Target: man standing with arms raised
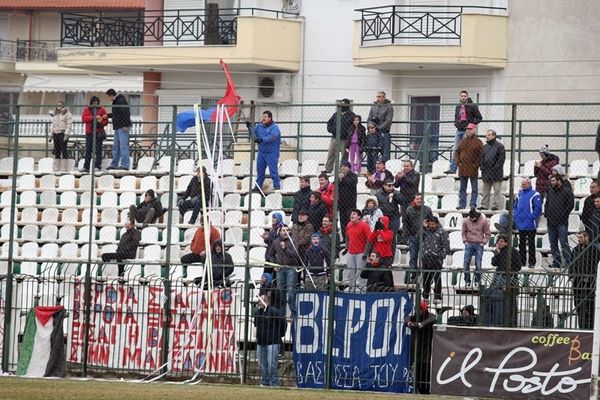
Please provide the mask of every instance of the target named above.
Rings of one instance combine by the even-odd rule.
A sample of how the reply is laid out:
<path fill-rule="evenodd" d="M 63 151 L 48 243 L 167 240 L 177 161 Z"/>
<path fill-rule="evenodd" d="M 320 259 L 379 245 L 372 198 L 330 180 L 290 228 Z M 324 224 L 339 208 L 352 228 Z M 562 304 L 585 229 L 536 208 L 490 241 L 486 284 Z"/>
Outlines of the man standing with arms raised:
<path fill-rule="evenodd" d="M 113 106 L 110 114 L 108 115 L 112 120 L 114 134 L 112 152 L 112 160 L 109 169 L 129 170 L 130 166 L 129 141 L 130 130 L 132 125 L 130 115 L 130 108 L 123 94 L 117 92 L 113 89 L 109 89 L 106 93 L 110 98 Z"/>

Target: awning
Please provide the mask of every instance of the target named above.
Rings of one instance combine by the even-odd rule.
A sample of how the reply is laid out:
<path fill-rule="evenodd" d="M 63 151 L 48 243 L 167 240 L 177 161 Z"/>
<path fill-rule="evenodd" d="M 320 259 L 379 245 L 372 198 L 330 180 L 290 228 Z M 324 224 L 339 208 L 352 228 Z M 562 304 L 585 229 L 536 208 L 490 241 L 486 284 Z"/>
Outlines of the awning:
<path fill-rule="evenodd" d="M 28 75 L 23 86 L 23 92 L 104 92 L 113 87 L 117 92 L 132 93 L 143 92 L 143 77 L 132 75 L 79 75 L 75 74 L 69 75 L 32 75 Z"/>

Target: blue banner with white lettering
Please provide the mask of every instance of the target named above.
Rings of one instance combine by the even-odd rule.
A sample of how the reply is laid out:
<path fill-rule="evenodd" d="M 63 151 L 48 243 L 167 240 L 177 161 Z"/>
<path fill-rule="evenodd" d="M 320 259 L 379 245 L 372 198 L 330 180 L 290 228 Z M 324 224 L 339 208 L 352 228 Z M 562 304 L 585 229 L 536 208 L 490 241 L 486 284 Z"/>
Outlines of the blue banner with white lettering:
<path fill-rule="evenodd" d="M 400 293 L 378 293 L 358 294 L 336 293 L 333 307 L 334 319 L 332 350 L 332 359 L 331 388 L 403 393 L 412 392 L 412 380 L 410 368 L 410 337 L 404 324 L 412 309 L 412 301 L 408 294 Z M 302 291 L 296 294 L 296 305 L 297 313 L 293 328 L 294 360 L 296 372 L 297 386 L 305 388 L 324 388 L 325 380 L 327 339 L 330 335 L 328 326 L 329 304 L 329 292 L 307 292 Z"/>

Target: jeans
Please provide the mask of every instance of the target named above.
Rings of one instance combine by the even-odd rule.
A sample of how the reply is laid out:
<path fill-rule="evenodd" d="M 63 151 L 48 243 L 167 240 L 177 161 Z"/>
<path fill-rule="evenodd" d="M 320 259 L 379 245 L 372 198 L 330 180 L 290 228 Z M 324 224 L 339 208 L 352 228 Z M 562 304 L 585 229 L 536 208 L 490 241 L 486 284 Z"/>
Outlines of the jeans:
<path fill-rule="evenodd" d="M 278 281 L 277 285 L 282 291 L 285 295 L 285 299 L 293 315 L 294 315 L 296 310 L 295 305 L 295 291 L 297 287 L 298 283 L 298 274 L 295 268 L 291 267 L 284 267 L 277 272 L 277 277 Z M 286 310 L 280 310 L 283 312 Z"/>
<path fill-rule="evenodd" d="M 449 169 L 451 171 L 454 173 L 456 172 L 457 168 L 456 162 L 454 158 L 454 153 L 458 147 L 458 145 L 460 141 L 464 137 L 465 131 L 457 131 L 455 135 L 453 146 L 451 152 L 451 158 L 450 156 L 451 161 Z"/>
<path fill-rule="evenodd" d="M 548 234 L 551 248 L 551 252 L 553 260 L 552 265 L 554 268 L 567 267 L 571 260 L 571 253 L 568 242 L 568 225 L 554 225 L 548 224 Z M 561 260 L 561 255 L 558 247 L 559 241 L 562 254 L 562 263 Z"/>
<path fill-rule="evenodd" d="M 360 275 L 361 270 L 366 266 L 366 262 L 363 258 L 363 253 L 352 254 L 348 253 L 347 256 L 347 267 L 344 271 L 345 278 L 348 282 L 350 292 L 355 293 L 359 288 L 359 291 L 363 291 L 363 289 L 366 285 L 365 279 L 361 278 Z"/>
<path fill-rule="evenodd" d="M 129 169 L 130 165 L 129 144 L 129 130 L 125 130 L 123 127 L 119 129 L 115 130 L 114 134 L 112 152 L 112 159 L 110 167 L 113 168 L 121 167 Z"/>
<path fill-rule="evenodd" d="M 391 137 L 390 132 L 381 132 L 381 133 L 383 137 L 383 144 L 382 155 L 384 162 L 386 162 L 390 159 L 391 147 Z"/>
<path fill-rule="evenodd" d="M 189 221 L 189 224 L 195 224 L 196 220 L 197 220 L 201 205 L 201 201 L 199 196 L 190 199 L 184 200 L 183 199 L 178 202 L 178 208 L 181 216 L 183 217 L 186 211 L 193 209 L 192 215 Z"/>
<path fill-rule="evenodd" d="M 466 196 L 467 184 L 469 180 L 472 189 L 470 203 L 470 208 L 475 208 L 477 203 L 478 189 L 478 177 L 464 177 L 460 176 L 459 200 L 459 204 L 458 208 L 462 209 L 466 208 Z"/>
<path fill-rule="evenodd" d="M 376 150 L 368 150 L 366 151 L 367 157 L 367 171 L 371 174 L 375 172 L 375 166 L 376 162 L 380 155 L 380 152 Z"/>
<path fill-rule="evenodd" d="M 86 136 L 86 143 L 84 165 L 84 169 L 89 171 L 92 156 L 93 138 L 91 134 Z M 102 159 L 102 147 L 103 139 L 96 137 L 95 156 L 95 168 L 101 169 Z"/>
<path fill-rule="evenodd" d="M 272 344 L 268 345 L 257 345 L 257 357 L 260 368 L 261 378 L 261 385 L 270 386 L 279 386 L 280 384 L 278 373 L 278 364 L 279 344 Z"/>
<path fill-rule="evenodd" d="M 465 281 L 467 284 L 471 284 L 470 271 L 470 262 L 473 255 L 475 255 L 476 263 L 475 282 L 479 283 L 481 278 L 482 264 L 482 260 L 483 252 L 484 248 L 482 244 L 478 243 L 465 243 L 464 262 L 464 267 Z"/>
<path fill-rule="evenodd" d="M 270 153 L 265 153 L 259 151 L 257 157 L 256 186 L 262 189 L 266 174 L 266 169 L 268 166 L 269 171 L 273 184 L 274 189 L 280 189 L 280 178 L 278 172 L 278 167 L 279 153 L 274 152 Z"/>

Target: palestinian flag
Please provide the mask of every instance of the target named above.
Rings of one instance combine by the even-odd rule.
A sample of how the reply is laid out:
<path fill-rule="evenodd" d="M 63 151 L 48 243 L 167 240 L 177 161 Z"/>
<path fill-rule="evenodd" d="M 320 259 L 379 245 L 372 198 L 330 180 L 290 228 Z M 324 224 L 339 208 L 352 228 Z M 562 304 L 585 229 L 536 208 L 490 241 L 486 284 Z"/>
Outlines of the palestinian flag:
<path fill-rule="evenodd" d="M 63 327 L 63 322 L 66 312 L 63 306 L 48 307 L 40 306 L 31 310 L 27 318 L 26 325 L 19 355 L 17 371 L 17 375 L 24 375 L 38 377 L 65 377 L 66 362 Z"/>

